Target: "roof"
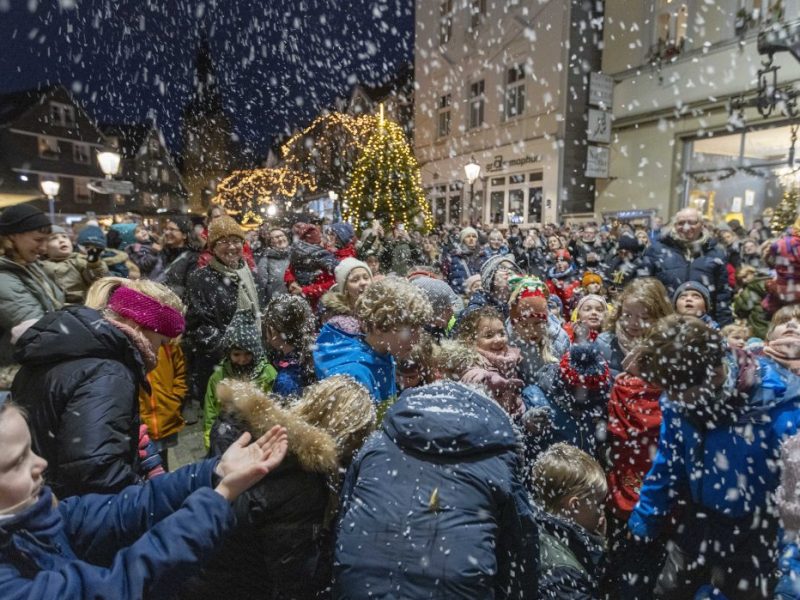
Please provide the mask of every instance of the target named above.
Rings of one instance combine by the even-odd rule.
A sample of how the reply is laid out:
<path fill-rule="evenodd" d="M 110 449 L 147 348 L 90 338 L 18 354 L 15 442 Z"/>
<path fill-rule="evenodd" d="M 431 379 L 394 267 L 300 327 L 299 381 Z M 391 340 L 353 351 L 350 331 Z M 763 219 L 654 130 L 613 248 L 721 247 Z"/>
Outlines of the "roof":
<path fill-rule="evenodd" d="M 0 95 L 0 125 L 4 125 L 14 121 L 32 107 L 42 102 L 44 98 L 62 86 L 54 85 L 40 88 L 23 90 L 6 94 Z"/>
<path fill-rule="evenodd" d="M 106 137 L 116 137 L 119 142 L 119 151 L 125 159 L 135 158 L 139 150 L 154 127 L 151 123 L 137 123 L 134 124 L 101 125 L 101 130 Z"/>

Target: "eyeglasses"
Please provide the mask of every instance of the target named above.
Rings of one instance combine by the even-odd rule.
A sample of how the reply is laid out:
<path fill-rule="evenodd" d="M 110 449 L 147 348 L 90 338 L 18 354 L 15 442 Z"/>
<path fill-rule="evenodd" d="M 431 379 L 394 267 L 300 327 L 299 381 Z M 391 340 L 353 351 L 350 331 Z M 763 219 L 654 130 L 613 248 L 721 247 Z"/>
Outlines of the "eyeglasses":
<path fill-rule="evenodd" d="M 244 242 L 241 238 L 235 237 L 226 238 L 220 239 L 215 243 L 228 246 L 243 246 Z"/>

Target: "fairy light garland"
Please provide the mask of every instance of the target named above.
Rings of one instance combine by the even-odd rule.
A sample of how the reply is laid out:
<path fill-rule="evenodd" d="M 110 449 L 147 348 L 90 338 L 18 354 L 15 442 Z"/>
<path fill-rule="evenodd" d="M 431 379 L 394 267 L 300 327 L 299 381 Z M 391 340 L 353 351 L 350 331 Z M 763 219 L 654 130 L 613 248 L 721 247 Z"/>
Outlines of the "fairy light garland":
<path fill-rule="evenodd" d="M 252 206 L 266 206 L 275 202 L 276 197 L 293 198 L 297 196 L 304 190 L 316 191 L 316 183 L 313 177 L 307 174 L 298 172 L 287 167 L 279 168 L 264 168 L 249 170 L 237 170 L 218 184 L 216 193 L 213 202 L 246 214 L 250 211 Z"/>

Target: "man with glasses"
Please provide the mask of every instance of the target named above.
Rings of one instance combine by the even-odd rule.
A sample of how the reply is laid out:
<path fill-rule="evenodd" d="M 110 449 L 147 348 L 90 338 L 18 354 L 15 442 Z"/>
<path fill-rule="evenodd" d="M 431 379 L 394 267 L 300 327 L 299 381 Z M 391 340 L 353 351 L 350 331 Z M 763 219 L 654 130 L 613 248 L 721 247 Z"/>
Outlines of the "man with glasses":
<path fill-rule="evenodd" d="M 687 281 L 698 281 L 709 289 L 712 303 L 709 312 L 721 327 L 732 322 L 730 305 L 733 292 L 728 282 L 727 261 L 725 252 L 704 228 L 702 217 L 697 209 L 688 207 L 677 212 L 671 225 L 661 237 L 648 248 L 643 257 L 643 268 L 648 274 L 657 278 L 664 284 L 671 296 L 679 286 Z"/>

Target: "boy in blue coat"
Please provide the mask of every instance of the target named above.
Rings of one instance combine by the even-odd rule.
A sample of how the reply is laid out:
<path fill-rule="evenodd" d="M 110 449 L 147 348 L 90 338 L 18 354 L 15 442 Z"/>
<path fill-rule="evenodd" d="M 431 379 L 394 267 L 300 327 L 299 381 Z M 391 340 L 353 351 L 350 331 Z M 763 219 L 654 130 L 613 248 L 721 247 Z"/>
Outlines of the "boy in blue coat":
<path fill-rule="evenodd" d="M 31 450 L 31 439 L 25 418 L 17 407 L 7 402 L 0 404 L 0 524 L 0 597 L 6 600 L 28 598 L 104 598 L 127 599 L 173 597 L 182 584 L 210 558 L 226 533 L 234 526 L 234 514 L 230 503 L 281 463 L 288 447 L 285 428 L 276 427 L 249 446 L 247 433 L 219 459 L 201 462 L 151 480 L 145 486 L 132 486 L 115 495 L 77 496 L 58 502 L 42 477 L 48 463 Z"/>
<path fill-rule="evenodd" d="M 371 284 L 360 296 L 355 307 L 356 316 L 362 324 L 363 333 L 352 334 L 343 331 L 330 323 L 326 323 L 321 329 L 313 355 L 317 378 L 321 380 L 332 375 L 342 374 L 349 375 L 366 387 L 376 404 L 392 400 L 396 395 L 395 370 L 394 359 L 403 360 L 409 357 L 412 350 L 419 341 L 421 330 L 434 319 L 430 303 L 420 289 L 403 279 L 391 276 Z"/>
<path fill-rule="evenodd" d="M 691 598 L 702 585 L 711 583 L 729 599 L 770 598 L 778 525 L 772 497 L 779 483 L 779 451 L 782 440 L 796 432 L 800 416 L 800 379 L 783 363 L 767 356 L 730 355 L 721 334 L 693 317 L 675 315 L 661 319 L 630 365 L 642 378 L 665 389 L 661 399 L 662 423 L 657 453 L 640 491 L 640 498 L 627 524 L 631 534 L 639 542 L 652 541 L 659 537 L 678 503 L 684 505 L 671 536 L 670 557 L 655 590 L 659 598 Z M 795 324 L 773 322 L 772 331 L 775 341 L 793 337 L 800 350 L 800 327 Z"/>

